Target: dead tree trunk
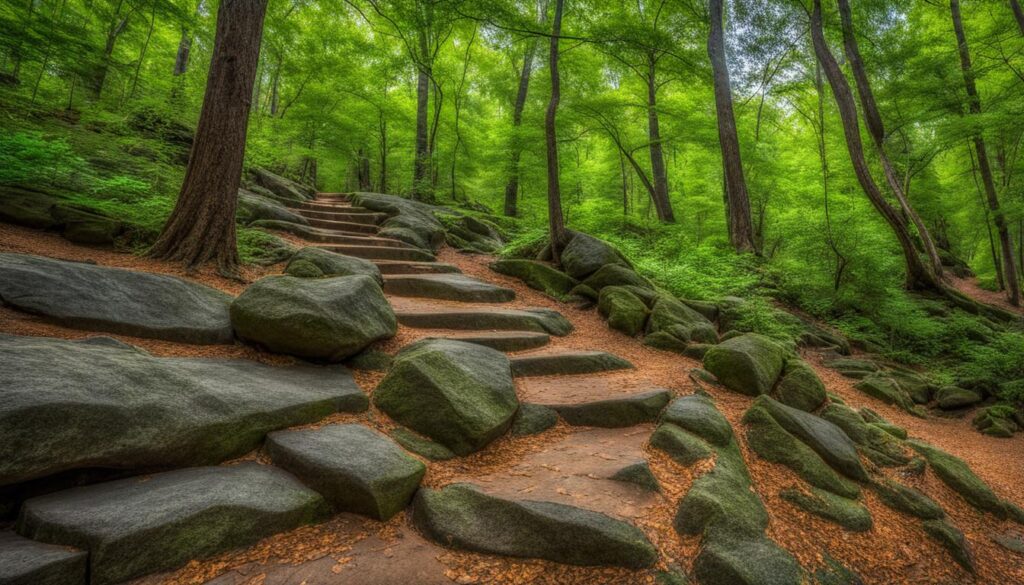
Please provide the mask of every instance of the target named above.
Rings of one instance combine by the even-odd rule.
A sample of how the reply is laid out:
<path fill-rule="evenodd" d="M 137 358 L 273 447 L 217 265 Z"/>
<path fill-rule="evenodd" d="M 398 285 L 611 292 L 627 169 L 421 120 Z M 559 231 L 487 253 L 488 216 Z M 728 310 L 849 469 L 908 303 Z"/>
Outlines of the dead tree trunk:
<path fill-rule="evenodd" d="M 973 137 L 978 166 L 987 200 L 1000 239 L 1001 253 L 1004 269 L 1004 278 L 1009 302 L 1016 307 L 1021 303 L 1020 283 L 1014 258 L 1013 244 L 1007 223 L 999 201 L 983 135 L 980 132 Z M 980 115 L 982 111 L 981 102 L 977 90 L 969 49 L 964 31 L 959 4 L 959 0 L 950 0 L 951 14 L 969 106 L 969 113 L 974 116 Z"/>
<path fill-rule="evenodd" d="M 897 176 L 885 149 L 885 134 L 884 125 L 863 62 L 853 28 L 852 17 L 849 0 L 838 0 L 844 43 L 844 52 L 852 70 L 865 119 L 866 124 L 875 146 L 888 184 L 904 213 L 914 224 L 921 239 L 924 249 L 930 260 L 932 269 L 940 279 L 943 274 L 943 267 L 933 240 L 929 231 L 920 216 L 912 206 Z"/>
<path fill-rule="evenodd" d="M 756 252 L 749 198 L 743 170 L 732 100 L 730 80 L 726 62 L 723 23 L 723 0 L 709 0 L 710 30 L 708 40 L 708 52 L 712 66 L 718 130 L 722 154 L 726 202 L 730 241 L 735 250 L 739 252 Z"/>
<path fill-rule="evenodd" d="M 504 214 L 509 217 L 515 217 L 518 212 L 519 168 L 522 147 L 519 133 L 528 92 L 530 79 L 537 48 L 537 39 L 531 39 L 525 51 L 523 66 L 521 70 L 516 98 L 514 103 L 513 116 L 513 134 L 510 159 L 509 176 L 505 190 Z M 543 26 L 547 21 L 548 0 L 538 0 L 538 25 Z"/>
<path fill-rule="evenodd" d="M 561 250 L 565 237 L 565 229 L 561 201 L 556 122 L 556 117 L 560 99 L 560 81 L 558 64 L 559 50 L 564 0 L 556 0 L 550 47 L 549 65 L 551 80 L 551 94 L 545 117 L 545 128 L 547 159 L 548 204 L 550 246 L 554 264 L 560 264 Z"/>
<path fill-rule="evenodd" d="M 189 270 L 210 261 L 215 261 L 221 274 L 237 275 L 239 260 L 236 242 L 235 212 L 245 149 L 247 126 L 258 59 L 267 0 L 222 0 L 218 11 L 212 59 L 202 108 L 183 184 L 175 208 L 150 252 L 152 257 L 182 262 Z"/>
<path fill-rule="evenodd" d="M 647 54 L 648 70 L 646 78 L 648 92 L 647 99 L 649 150 L 654 187 L 652 198 L 659 221 L 667 223 L 674 223 L 675 219 L 668 192 L 668 180 L 661 139 L 657 100 L 657 92 L 658 88 L 656 74 L 657 57 L 652 49 Z"/>
<path fill-rule="evenodd" d="M 855 101 L 850 87 L 826 42 L 822 26 L 821 0 L 815 0 L 811 20 L 811 33 L 816 56 L 830 84 L 843 126 L 847 147 L 857 180 L 872 204 L 894 232 L 902 250 L 907 270 L 906 287 L 912 290 L 929 290 L 942 292 L 943 288 L 934 275 L 922 262 L 902 216 L 887 203 L 871 175 L 865 157 L 860 135 L 858 115 Z"/>

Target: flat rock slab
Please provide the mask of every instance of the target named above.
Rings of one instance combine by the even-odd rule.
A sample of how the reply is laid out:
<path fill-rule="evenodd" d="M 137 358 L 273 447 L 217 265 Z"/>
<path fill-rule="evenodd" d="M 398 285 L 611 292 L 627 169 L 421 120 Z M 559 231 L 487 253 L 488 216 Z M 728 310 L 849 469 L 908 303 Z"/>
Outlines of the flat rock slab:
<path fill-rule="evenodd" d="M 455 307 L 433 304 L 402 298 L 395 298 L 391 300 L 400 324 L 415 328 L 490 331 L 498 330 L 529 331 L 547 333 L 558 336 L 568 335 L 573 329 L 571 323 L 557 311 L 540 308 L 516 309 L 504 309 L 485 307 Z"/>
<path fill-rule="evenodd" d="M 414 522 L 427 537 L 451 547 L 486 553 L 528 558 L 538 558 L 569 564 L 593 566 L 608 565 L 639 569 L 653 565 L 659 558 L 654 548 L 641 531 L 632 525 L 599 513 L 570 506 L 544 501 L 504 499 L 488 495 L 469 484 L 453 484 L 439 490 L 423 489 L 418 492 L 414 506 Z"/>
<path fill-rule="evenodd" d="M 229 467 L 210 467 L 183 469 L 142 478 L 134 478 L 59 492 L 26 501 L 17 525 L 20 533 L 36 540 L 81 548 L 89 551 L 89 581 L 91 585 L 113 584 L 149 573 L 178 567 L 192 559 L 201 558 L 254 543 L 262 538 L 319 520 L 325 516 L 328 508 L 322 498 L 288 473 L 272 467 L 250 463 Z"/>
<path fill-rule="evenodd" d="M 318 420 L 339 411 L 360 412 L 368 408 L 368 400 L 345 367 L 274 367 L 243 360 L 158 358 L 107 337 L 75 342 L 45 338 L 0 336 L 0 485 L 13 484 L 73 469 L 104 468 L 137 470 L 210 464 L 241 455 L 258 446 L 267 432 Z"/>
<path fill-rule="evenodd" d="M 481 345 L 506 352 L 513 352 L 539 348 L 550 343 L 550 336 L 545 333 L 526 331 L 495 331 L 491 332 L 455 333 L 444 335 L 433 335 L 429 337 L 443 338 Z"/>
<path fill-rule="evenodd" d="M 439 262 L 419 262 L 403 261 L 373 260 L 382 274 L 391 275 L 410 275 L 433 274 L 442 274 L 461 273 L 461 270 L 456 266 L 451 264 Z"/>
<path fill-rule="evenodd" d="M 228 310 L 232 297 L 214 289 L 173 277 L 19 254 L 0 254 L 0 302 L 12 308 L 41 316 L 62 326 L 179 342 L 201 344 L 232 343 L 233 337 Z"/>
<path fill-rule="evenodd" d="M 340 424 L 314 429 L 275 432 L 268 435 L 266 448 L 273 462 L 296 475 L 306 484 L 322 494 L 335 510 L 357 513 L 381 520 L 388 520 L 408 505 L 426 470 L 425 464 L 407 454 L 386 436 L 359 424 Z"/>
<path fill-rule="evenodd" d="M 588 374 L 634 368 L 632 364 L 628 361 L 615 355 L 600 351 L 585 351 L 562 350 L 518 356 L 511 358 L 513 376 L 521 377 Z"/>
<path fill-rule="evenodd" d="M 662 411 L 672 398 L 671 391 L 664 389 L 653 389 L 641 393 L 609 399 L 576 404 L 553 404 L 548 406 L 558 413 L 561 418 L 571 425 L 578 426 L 591 426 L 609 428 L 627 427 L 656 421 Z"/>
<path fill-rule="evenodd" d="M 85 552 L 73 548 L 42 543 L 24 538 L 12 532 L 0 532 L 0 583 L 7 585 L 85 585 L 87 581 L 87 556 Z"/>
<path fill-rule="evenodd" d="M 370 235 L 377 233 L 378 226 L 371 224 L 353 222 L 304 216 L 309 225 L 315 227 L 334 231 Z"/>
<path fill-rule="evenodd" d="M 494 285 L 463 274 L 425 274 L 423 275 L 387 275 L 384 279 L 384 292 L 397 296 L 427 298 L 466 302 L 476 302 L 499 303 L 515 300 L 515 292 L 511 289 Z"/>
<path fill-rule="evenodd" d="M 332 251 L 356 257 L 373 260 L 384 260 L 430 262 L 435 260 L 433 254 L 422 250 L 410 248 L 399 248 L 358 245 L 336 244 L 324 244 L 319 246 Z"/>

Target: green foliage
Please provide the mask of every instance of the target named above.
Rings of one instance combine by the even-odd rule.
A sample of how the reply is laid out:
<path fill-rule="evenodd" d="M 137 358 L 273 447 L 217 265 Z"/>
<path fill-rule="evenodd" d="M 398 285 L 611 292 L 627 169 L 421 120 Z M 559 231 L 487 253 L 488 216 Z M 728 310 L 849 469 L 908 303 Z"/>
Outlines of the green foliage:
<path fill-rule="evenodd" d="M 16 132 L 0 134 L 0 184 L 49 185 L 63 185 L 72 181 L 87 168 L 86 161 L 76 154 L 65 138 L 48 138 L 38 131 L 20 131 Z"/>

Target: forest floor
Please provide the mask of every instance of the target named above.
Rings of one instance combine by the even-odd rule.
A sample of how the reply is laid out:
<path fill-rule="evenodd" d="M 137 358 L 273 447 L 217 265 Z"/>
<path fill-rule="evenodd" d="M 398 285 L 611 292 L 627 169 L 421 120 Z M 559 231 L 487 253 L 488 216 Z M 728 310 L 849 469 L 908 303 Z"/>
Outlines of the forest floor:
<path fill-rule="evenodd" d="M 950 275 L 949 280 L 953 287 L 962 293 L 976 301 L 1018 314 L 1024 315 L 1024 306 L 1014 306 L 1010 304 L 1004 291 L 993 291 L 981 287 L 977 279 L 973 277 L 969 278 L 961 278 Z"/>
<path fill-rule="evenodd" d="M 885 507 L 866 489 L 863 500 L 874 518 L 874 528 L 864 533 L 847 532 L 799 509 L 778 496 L 782 489 L 802 483 L 789 468 L 760 459 L 746 445 L 741 418 L 753 400 L 714 385 L 696 383 L 689 375 L 701 362 L 652 348 L 610 329 L 594 310 L 575 309 L 488 269 L 489 256 L 462 254 L 446 247 L 437 259 L 457 266 L 467 275 L 516 290 L 516 300 L 501 307 L 545 307 L 558 310 L 576 327 L 572 335 L 554 338 L 542 351 L 561 349 L 601 350 L 626 358 L 636 366 L 632 371 L 586 375 L 589 379 L 622 389 L 666 388 L 676 395 L 692 394 L 698 384 L 712 396 L 735 430 L 758 491 L 772 518 L 767 534 L 811 571 L 823 564 L 825 552 L 857 573 L 868 583 L 1024 583 L 1024 557 L 998 546 L 992 537 L 1008 534 L 1023 535 L 1019 526 L 976 511 L 929 471 L 919 478 L 900 478 L 938 501 L 970 541 L 978 571 L 976 577 L 965 572 L 934 540 L 925 535 L 919 521 Z M 176 572 L 142 578 L 135 584 L 308 585 L 335 583 L 358 585 L 473 583 L 629 584 L 654 583 L 654 574 L 604 568 L 587 568 L 448 550 L 421 538 L 404 513 L 385 523 L 343 513 L 327 522 L 271 537 L 250 548 L 191 563 Z M 593 508 L 630 521 L 642 529 L 659 550 L 663 568 L 675 563 L 688 572 L 700 544 L 699 537 L 680 537 L 671 526 L 676 504 L 697 476 L 711 468 L 708 461 L 689 467 L 679 466 L 645 444 L 651 428 L 596 429 L 559 425 L 531 437 L 503 437 L 474 455 L 429 464 L 424 486 L 437 487 L 456 481 L 471 481 L 498 490 L 513 490 L 526 499 L 534 498 Z M 868 407 L 922 439 L 965 460 L 1001 497 L 1024 507 L 1024 435 L 999 440 L 973 431 L 969 418 L 915 417 L 857 391 L 849 380 L 822 365 L 822 355 L 806 350 L 803 357 L 813 365 L 829 390 L 855 408 Z M 188 275 L 177 265 L 119 252 L 75 245 L 53 234 L 0 224 L 0 252 L 26 253 L 178 276 L 237 295 L 245 286 L 206 271 Z M 274 364 L 289 364 L 294 360 L 242 345 L 200 346 L 111 335 L 161 356 L 236 357 Z M 0 333 L 82 339 L 94 334 L 47 323 L 30 315 L 0 308 Z M 662 487 L 660 495 L 599 478 L 610 462 L 621 464 L 637 457 L 647 459 Z M 314 426 L 343 421 L 357 421 L 386 431 L 395 424 L 372 406 L 366 414 L 332 416 Z M 397 336 L 378 345 L 390 354 L 411 341 L 439 332 L 401 327 Z M 561 381 L 530 378 L 516 380 L 520 396 L 560 386 Z M 358 370 L 356 380 L 369 395 L 383 374 Z M 248 280 L 279 272 L 281 266 L 245 269 Z M 436 308 L 450 304 L 444 301 L 423 301 Z M 242 458 L 264 460 L 259 451 Z"/>

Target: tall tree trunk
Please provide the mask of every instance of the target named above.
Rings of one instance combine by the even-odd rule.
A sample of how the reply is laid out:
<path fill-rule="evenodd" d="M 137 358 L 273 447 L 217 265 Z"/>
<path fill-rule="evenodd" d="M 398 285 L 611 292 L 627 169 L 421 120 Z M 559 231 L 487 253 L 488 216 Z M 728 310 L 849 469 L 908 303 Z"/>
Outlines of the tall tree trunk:
<path fill-rule="evenodd" d="M 654 182 L 653 201 L 659 221 L 667 223 L 674 223 L 675 219 L 668 192 L 668 179 L 661 138 L 658 112 L 656 71 L 657 59 L 653 49 L 647 53 L 648 69 L 646 78 L 648 94 L 647 101 L 649 151 L 653 181 Z"/>
<path fill-rule="evenodd" d="M 213 53 L 203 105 L 184 180 L 175 208 L 150 252 L 153 257 L 183 262 L 190 269 L 214 260 L 223 275 L 237 275 L 239 259 L 236 242 L 235 211 L 243 164 L 248 120 L 267 4 L 267 0 L 222 0 L 218 10 Z"/>
<path fill-rule="evenodd" d="M 722 154 L 726 202 L 730 241 L 737 252 L 756 252 L 748 191 L 744 175 L 734 114 L 729 75 L 726 61 L 723 22 L 723 0 L 709 0 L 710 30 L 708 40 L 708 52 L 712 66 L 718 130 Z"/>
<path fill-rule="evenodd" d="M 387 121 L 382 110 L 379 114 L 380 153 L 380 166 L 378 192 L 383 193 L 387 193 L 387 181 L 388 177 L 387 170 L 388 145 L 387 130 Z"/>
<path fill-rule="evenodd" d="M 555 9 L 550 46 L 549 66 L 551 79 L 551 94 L 545 117 L 545 129 L 547 161 L 549 233 L 552 258 L 556 265 L 560 263 L 561 251 L 565 237 L 565 228 L 561 202 L 556 121 L 557 110 L 560 102 L 560 82 L 558 62 L 559 56 L 559 43 L 561 30 L 564 0 L 555 0 Z"/>
<path fill-rule="evenodd" d="M 115 13 L 114 19 L 108 28 L 104 48 L 99 61 L 95 66 L 91 75 L 88 86 L 93 99 L 100 99 L 112 59 L 117 40 L 127 27 L 132 14 L 133 8 L 124 16 L 120 16 L 125 0 L 119 0 Z"/>
<path fill-rule="evenodd" d="M 133 78 L 131 89 L 128 96 L 129 101 L 135 98 L 142 67 L 155 27 L 156 9 L 156 4 L 154 3 L 152 10 L 150 22 L 145 40 L 137 62 Z"/>
<path fill-rule="evenodd" d="M 269 107 L 270 117 L 274 117 L 278 114 L 280 98 L 280 81 L 281 71 L 283 64 L 283 56 L 279 55 L 278 56 L 272 80 Z"/>
<path fill-rule="evenodd" d="M 521 155 L 521 141 L 519 135 L 523 112 L 528 94 L 529 83 L 537 46 L 537 39 L 531 39 L 528 43 L 524 56 L 523 66 L 521 70 L 516 98 L 514 103 L 513 116 L 513 134 L 510 159 L 509 176 L 505 190 L 504 214 L 509 217 L 515 217 L 518 212 L 519 166 Z M 538 23 L 541 27 L 546 23 L 548 4 L 548 0 L 538 0 Z"/>
<path fill-rule="evenodd" d="M 1020 284 L 1013 252 L 1013 244 L 1006 220 L 1000 205 L 983 135 L 979 132 L 973 138 L 980 173 L 989 208 L 992 214 L 999 235 L 1008 301 L 1015 306 L 1019 306 L 1021 302 Z M 977 91 L 969 50 L 962 23 L 959 0 L 950 0 L 950 7 L 964 81 L 969 104 L 969 113 L 974 116 L 980 115 L 982 111 L 981 101 Z"/>
<path fill-rule="evenodd" d="M 430 183 L 428 174 L 430 170 L 430 154 L 428 146 L 428 125 L 430 81 L 431 73 L 425 60 L 429 52 L 427 33 L 423 28 L 419 33 L 419 43 L 420 61 L 417 65 L 417 98 L 415 152 L 413 184 L 413 197 L 418 200 L 427 199 Z"/>
<path fill-rule="evenodd" d="M 875 100 L 854 32 L 849 0 L 838 0 L 844 43 L 844 52 L 852 70 L 865 119 L 866 124 L 875 146 L 889 187 L 899 203 L 903 212 L 914 224 L 921 239 L 925 251 L 929 258 L 932 269 L 940 279 L 943 274 L 943 267 L 933 240 L 929 231 L 920 216 L 912 206 L 885 150 L 885 135 L 884 124 Z"/>
<path fill-rule="evenodd" d="M 860 134 L 858 115 L 855 101 L 850 87 L 826 42 L 822 26 L 821 0 L 815 0 L 811 20 L 811 31 L 815 53 L 830 84 L 843 126 L 847 147 L 857 179 L 869 200 L 894 232 L 902 250 L 906 266 L 906 285 L 908 289 L 943 291 L 942 287 L 934 275 L 921 260 L 908 229 L 901 215 L 888 204 L 871 175 L 865 157 Z"/>
<path fill-rule="evenodd" d="M 174 66 L 173 73 L 175 77 L 183 75 L 187 72 L 192 44 L 192 35 L 188 25 L 183 25 L 181 29 L 181 36 Z M 195 13 L 197 19 L 201 14 L 203 4 L 203 0 L 199 0 L 196 6 Z"/>
<path fill-rule="evenodd" d="M 1024 36 L 1024 10 L 1020 4 L 1019 0 L 1010 0 L 1011 7 L 1022 36 Z"/>

